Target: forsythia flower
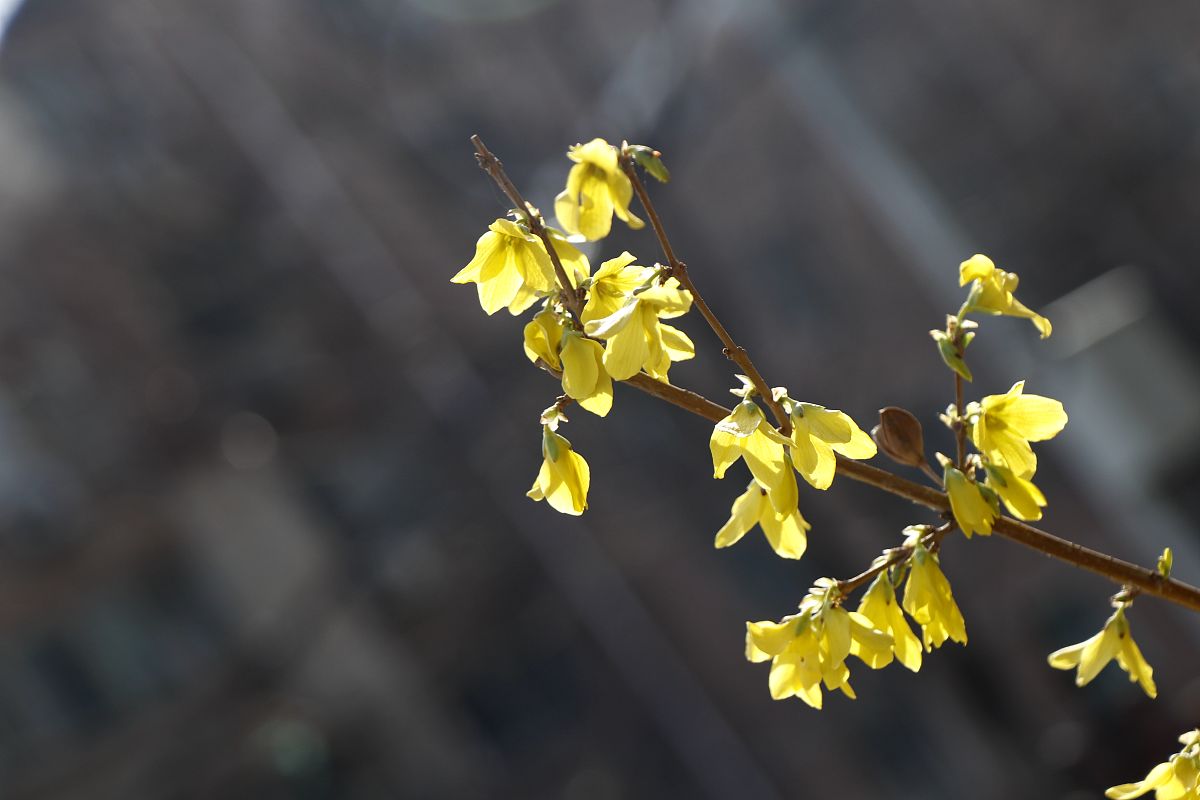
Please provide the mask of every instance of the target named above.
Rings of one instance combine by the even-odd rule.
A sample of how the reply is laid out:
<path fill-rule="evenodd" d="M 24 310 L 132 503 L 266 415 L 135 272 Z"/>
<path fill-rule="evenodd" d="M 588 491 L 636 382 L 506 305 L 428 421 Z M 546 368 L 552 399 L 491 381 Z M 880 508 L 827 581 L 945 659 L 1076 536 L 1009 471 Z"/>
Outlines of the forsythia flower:
<path fill-rule="evenodd" d="M 497 219 L 477 242 L 475 257 L 450 280 L 454 283 L 477 283 L 480 305 L 489 315 L 506 306 L 514 316 L 529 308 L 539 297 L 559 291 L 555 272 L 542 240 L 524 226 L 505 219 Z M 589 269 L 586 257 L 559 234 L 551 230 L 552 244 L 569 276 L 573 273 L 576 281 L 587 275 Z"/>
<path fill-rule="evenodd" d="M 1017 518 L 1029 521 L 1041 519 L 1042 515 L 1041 509 L 1047 504 L 1043 494 L 1032 481 L 1017 475 L 1005 467 L 992 464 L 986 464 L 987 481 L 986 485 L 996 493 L 1010 512 Z"/>
<path fill-rule="evenodd" d="M 543 462 L 537 478 L 527 495 L 536 501 L 546 500 L 554 509 L 564 514 L 579 515 L 587 508 L 587 494 L 590 483 L 590 470 L 584 458 L 572 450 L 568 440 L 556 433 L 548 425 L 543 427 Z"/>
<path fill-rule="evenodd" d="M 1064 428 L 1068 418 L 1061 402 L 1043 396 L 1023 394 L 1024 381 L 1018 381 L 1005 395 L 988 395 L 978 403 L 971 403 L 966 410 L 966 415 L 972 422 L 970 434 L 975 446 L 994 464 L 1005 466 L 1018 476 L 1028 478 L 1036 471 L 1036 459 L 1029 442 L 1051 439 Z"/>
<path fill-rule="evenodd" d="M 649 283 L 655 271 L 650 268 L 634 264 L 635 256 L 626 251 L 618 256 L 603 262 L 589 283 L 587 300 L 581 313 L 581 320 L 585 323 L 607 317 L 620 309 L 635 290 Z"/>
<path fill-rule="evenodd" d="M 603 365 L 613 379 L 626 380 L 643 369 L 654 378 L 666 382 L 670 362 L 694 358 L 694 345 L 682 331 L 662 323 L 660 319 L 680 316 L 689 310 L 692 300 L 690 292 L 680 288 L 677 280 L 671 278 L 661 285 L 650 287 L 631 296 L 622 307 L 608 316 L 585 323 L 587 335 L 607 340 Z"/>
<path fill-rule="evenodd" d="M 798 492 L 791 462 L 784 445 L 789 442 L 767 422 L 760 407 L 751 400 L 744 400 L 726 417 L 716 424 L 710 437 L 710 448 L 714 469 L 714 478 L 722 479 L 728 468 L 740 458 L 744 460 L 758 484 L 766 490 L 771 507 L 779 514 L 789 514 L 797 508 Z"/>
<path fill-rule="evenodd" d="M 868 619 L 874 628 L 893 637 L 893 650 L 879 666 L 884 666 L 891 661 L 892 652 L 898 661 L 911 671 L 919 671 L 922 661 L 922 651 L 921 644 L 909 626 L 896 599 L 893 585 L 884 572 L 878 575 L 860 601 L 858 612 Z"/>
<path fill-rule="evenodd" d="M 746 491 L 734 501 L 730 518 L 715 536 L 715 547 L 722 548 L 735 544 L 756 524 L 760 525 L 769 543 L 776 553 L 784 558 L 799 559 L 805 551 L 807 543 L 806 533 L 811 527 L 797 508 L 785 513 L 777 512 L 771 504 L 764 489 L 755 481 L 751 482 Z"/>
<path fill-rule="evenodd" d="M 944 465 L 944 483 L 955 520 L 965 535 L 970 538 L 972 534 L 990 535 L 996 512 L 981 491 L 979 485 L 953 466 L 947 461 Z"/>
<path fill-rule="evenodd" d="M 569 233 L 582 235 L 588 240 L 601 239 L 610 232 L 613 212 L 633 229 L 640 229 L 645 224 L 630 212 L 629 205 L 632 198 L 632 185 L 629 178 L 620 168 L 617 149 L 602 139 L 597 138 L 585 144 L 578 144 L 569 148 L 567 155 L 575 164 L 569 172 L 566 187 L 555 199 L 555 212 L 561 226 Z"/>
<path fill-rule="evenodd" d="M 565 335 L 560 357 L 562 365 L 562 384 L 566 394 L 576 400 L 581 407 L 600 416 L 606 416 L 611 408 L 613 399 L 612 381 L 603 364 L 603 346 L 597 341 L 585 338 L 574 332 L 570 332 Z"/>
<path fill-rule="evenodd" d="M 1169 761 L 1157 765 L 1142 781 L 1114 786 L 1105 791 L 1105 796 L 1111 800 L 1132 800 L 1154 789 L 1157 800 L 1200 800 L 1200 729 L 1184 733 L 1178 739 L 1184 746 L 1180 752 L 1170 757 Z"/>
<path fill-rule="evenodd" d="M 606 416 L 611 408 L 613 399 L 612 382 L 602 363 L 603 347 L 599 342 L 583 338 L 573 331 L 566 331 L 558 317 L 548 308 L 534 316 L 524 329 L 524 349 L 528 358 L 535 363 L 540 359 L 556 370 L 561 371 L 564 392 L 585 409 L 600 416 Z"/>
<path fill-rule="evenodd" d="M 934 647 L 940 647 L 948 638 L 965 645 L 967 638 L 964 619 L 953 597 L 950 585 L 940 568 L 938 556 L 916 541 L 911 559 L 911 566 L 903 597 L 902 607 L 922 629 L 924 647 L 927 652 Z"/>
<path fill-rule="evenodd" d="M 772 391 L 792 422 L 792 454 L 796 469 L 816 489 L 827 489 L 832 483 L 836 465 L 836 452 L 853 459 L 869 459 L 876 455 L 877 449 L 873 440 L 844 412 L 828 409 L 818 405 L 794 401 L 787 397 L 785 389 L 777 388 Z"/>
<path fill-rule="evenodd" d="M 962 313 L 977 311 L 995 315 L 1005 315 L 1031 319 L 1043 339 L 1051 335 L 1052 327 L 1048 319 L 1035 313 L 1016 300 L 1013 294 L 1018 285 L 1019 279 L 1017 275 L 996 268 L 991 258 L 978 254 L 960 264 L 960 287 L 972 281 L 976 281 Z"/>
<path fill-rule="evenodd" d="M 1152 678 L 1153 671 L 1133 639 L 1125 613 L 1126 603 L 1119 603 L 1113 615 L 1106 622 L 1101 632 L 1083 642 L 1060 649 L 1050 654 L 1048 660 L 1051 667 L 1066 670 L 1077 667 L 1076 685 L 1081 687 L 1092 681 L 1108 663 L 1115 658 L 1121 668 L 1128 673 L 1131 682 L 1137 682 L 1149 697 L 1156 698 L 1157 690 Z"/>
<path fill-rule="evenodd" d="M 561 370 L 559 351 L 563 336 L 564 328 L 557 315 L 548 308 L 539 312 L 525 325 L 523 333 L 525 352 L 530 361 L 536 363 L 540 359 L 556 370 Z"/>
<path fill-rule="evenodd" d="M 869 619 L 857 612 L 849 612 L 839 606 L 835 581 L 822 577 L 800 604 L 800 613 L 786 617 L 778 623 L 767 621 L 747 623 L 746 657 L 753 662 L 772 661 L 768 686 L 774 700 L 797 696 L 814 708 L 822 708 L 821 682 L 829 690 L 838 689 L 853 699 L 855 695 L 848 682 L 849 672 L 844 659 L 853 654 L 871 667 L 883 666 L 885 655 L 890 660 L 892 644 L 891 637 L 873 627 Z"/>

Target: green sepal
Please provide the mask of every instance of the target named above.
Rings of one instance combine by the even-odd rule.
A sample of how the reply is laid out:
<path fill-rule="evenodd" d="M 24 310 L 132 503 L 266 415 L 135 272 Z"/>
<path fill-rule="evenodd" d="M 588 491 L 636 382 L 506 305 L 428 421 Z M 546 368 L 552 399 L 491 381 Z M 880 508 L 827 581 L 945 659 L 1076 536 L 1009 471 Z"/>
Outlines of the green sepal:
<path fill-rule="evenodd" d="M 557 462 L 560 456 L 560 450 L 558 442 L 559 436 L 551 431 L 548 425 L 543 427 L 543 455 L 552 462 Z"/>

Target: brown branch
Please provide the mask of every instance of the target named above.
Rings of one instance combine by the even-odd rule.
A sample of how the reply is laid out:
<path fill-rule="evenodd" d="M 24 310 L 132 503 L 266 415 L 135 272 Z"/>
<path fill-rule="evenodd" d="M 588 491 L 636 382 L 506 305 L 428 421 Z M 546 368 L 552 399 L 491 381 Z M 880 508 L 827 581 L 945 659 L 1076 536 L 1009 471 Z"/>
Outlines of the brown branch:
<path fill-rule="evenodd" d="M 839 592 L 844 598 L 860 586 L 875 578 L 879 574 L 908 558 L 911 553 L 912 547 L 902 546 L 887 551 L 887 558 L 883 561 L 849 579 L 838 581 L 837 586 Z"/>
<path fill-rule="evenodd" d="M 687 265 L 676 257 L 660 218 L 637 171 L 632 159 L 622 155 L 619 161 L 649 218 L 669 266 L 670 272 L 692 296 L 694 304 L 723 345 L 723 353 L 744 372 L 771 411 L 782 434 L 788 436 L 791 432 L 790 419 L 773 396 L 770 388 L 745 349 L 737 344 L 728 331 L 708 305 L 690 277 Z"/>
<path fill-rule="evenodd" d="M 1163 578 L 1156 570 L 1145 568 L 1066 540 L 1007 516 L 999 516 L 993 524 L 993 532 L 1060 561 L 1097 574 L 1119 584 L 1135 587 L 1145 594 L 1152 595 L 1200 612 L 1200 588 L 1174 579 Z M 837 455 L 837 473 L 941 513 L 950 512 L 949 500 L 944 493 L 873 466 Z M 657 381 L 647 375 L 639 374 L 625 382 L 638 389 L 715 423 L 729 414 L 730 410 L 694 392 Z"/>
<path fill-rule="evenodd" d="M 504 171 L 502 163 L 486 146 L 477 134 L 469 137 L 475 149 L 477 163 L 496 183 L 527 221 L 531 232 L 540 238 L 553 265 L 560 288 L 563 301 L 580 331 L 584 330 L 581 320 L 584 293 L 581 288 L 573 286 L 554 247 L 539 213 L 534 213 L 533 208 L 523 197 Z"/>
<path fill-rule="evenodd" d="M 964 388 L 962 375 L 955 369 L 955 395 L 956 417 L 954 424 L 954 430 L 956 442 L 956 453 L 957 459 L 954 466 L 965 472 L 966 450 L 966 430 L 964 416 Z M 954 344 L 958 358 L 962 361 L 964 353 L 961 325 L 955 327 L 955 335 Z"/>

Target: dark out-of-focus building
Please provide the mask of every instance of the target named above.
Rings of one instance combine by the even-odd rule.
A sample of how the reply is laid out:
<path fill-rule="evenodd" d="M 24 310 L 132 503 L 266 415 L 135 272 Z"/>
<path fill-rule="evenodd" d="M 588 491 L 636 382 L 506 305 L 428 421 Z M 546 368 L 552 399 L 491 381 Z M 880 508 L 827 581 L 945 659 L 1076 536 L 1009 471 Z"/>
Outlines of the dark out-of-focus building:
<path fill-rule="evenodd" d="M 997 539 L 949 542 L 944 555 L 972 640 L 931 654 L 921 672 L 855 670 L 856 703 L 830 697 L 823 712 L 768 698 L 765 668 L 742 661 L 743 621 L 785 615 L 817 576 L 854 574 L 921 512 L 845 481 L 801 498 L 814 529 L 803 561 L 779 561 L 756 534 L 728 552 L 710 548 L 741 479 L 712 483 L 704 423 L 620 388 L 608 420 L 573 413 L 569 434 L 594 469 L 589 513 L 570 520 L 522 497 L 539 464 L 537 414 L 558 391 L 522 357 L 519 320 L 481 315 L 471 289 L 447 284 L 505 202 L 474 165 L 466 137 L 480 132 L 534 202 L 547 209 L 566 173 L 565 145 L 597 135 L 660 147 L 675 179 L 654 191 L 677 248 L 721 314 L 769 377 L 805 399 L 848 410 L 866 427 L 883 404 L 921 413 L 933 448 L 949 447 L 934 415 L 949 401 L 947 377 L 926 334 L 960 303 L 956 264 L 978 250 L 1022 275 L 1021 298 L 1057 325 L 1046 344 L 1021 320 L 985 320 L 973 393 L 1001 393 L 1016 379 L 1067 402 L 1071 425 L 1042 451 L 1047 529 L 1145 564 L 1171 544 L 1180 578 L 1200 577 L 1200 322 L 1199 73 L 1196 5 L 1119 3 L 597 2 L 540 0 L 28 1 L 12 20 L 0 53 L 0 796 L 7 798 L 571 798 L 712 797 L 1083 798 L 1146 773 L 1200 717 L 1200 626 L 1194 616 L 1147 598 L 1131 614 L 1163 697 L 1151 703 L 1112 668 L 1083 691 L 1045 665 L 1045 653 L 1098 631 L 1114 587 Z M 734 382 L 713 338 L 691 317 L 682 320 L 701 354 L 671 372 L 677 382 L 718 398 Z M 627 248 L 651 262 L 654 240 L 622 230 L 590 251 L 594 264 Z"/>

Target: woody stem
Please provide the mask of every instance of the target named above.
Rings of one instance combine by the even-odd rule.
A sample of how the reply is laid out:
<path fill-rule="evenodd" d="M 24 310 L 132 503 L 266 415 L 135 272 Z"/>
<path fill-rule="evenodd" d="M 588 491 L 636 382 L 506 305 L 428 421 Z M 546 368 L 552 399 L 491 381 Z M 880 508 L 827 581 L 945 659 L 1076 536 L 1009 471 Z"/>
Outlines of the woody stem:
<path fill-rule="evenodd" d="M 770 388 L 745 349 L 736 343 L 727 329 L 711 309 L 697 288 L 690 275 L 687 264 L 677 258 L 655 207 L 652 202 L 631 158 L 622 155 L 619 162 L 631 182 L 634 190 L 649 219 L 670 269 L 670 274 L 676 278 L 682 287 L 691 293 L 694 305 L 723 344 L 723 353 L 739 367 L 751 381 L 755 389 L 772 412 L 781 433 L 786 436 L 791 434 L 791 424 L 788 416 L 774 398 Z"/>
<path fill-rule="evenodd" d="M 526 202 L 516 187 L 504 171 L 502 163 L 486 146 L 477 134 L 471 136 L 470 140 L 474 147 L 478 164 L 493 180 L 525 218 L 531 232 L 540 238 L 553 266 L 560 289 L 563 302 L 578 328 L 582 331 L 581 317 L 584 294 L 582 289 L 573 286 L 552 243 L 545 225 L 539 214 L 533 212 L 531 205 Z"/>

